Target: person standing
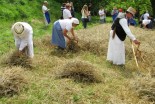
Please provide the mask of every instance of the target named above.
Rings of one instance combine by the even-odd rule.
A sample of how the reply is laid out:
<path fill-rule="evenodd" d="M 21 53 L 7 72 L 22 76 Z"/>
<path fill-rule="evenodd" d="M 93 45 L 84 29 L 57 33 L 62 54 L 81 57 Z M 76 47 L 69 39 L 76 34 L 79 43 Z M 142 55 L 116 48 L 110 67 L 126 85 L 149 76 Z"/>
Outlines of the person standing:
<path fill-rule="evenodd" d="M 59 20 L 55 21 L 53 26 L 52 33 L 52 37 L 51 44 L 58 46 L 58 48 L 62 49 L 62 50 L 66 48 L 68 43 L 73 39 L 77 41 L 78 41 L 75 35 L 74 30 L 74 26 L 75 28 L 78 24 L 79 26 L 79 20 L 76 18 L 70 18 L 72 19 L 67 19 Z M 67 34 L 69 31 L 70 33 L 71 31 L 72 37 L 68 36 Z"/>
<path fill-rule="evenodd" d="M 33 30 L 32 28 L 28 23 L 24 22 L 17 22 L 12 26 L 11 31 L 13 33 L 15 41 L 15 44 L 18 51 L 19 56 L 20 55 L 24 53 L 30 58 L 33 58 L 34 57 L 33 42 Z"/>
<path fill-rule="evenodd" d="M 131 18 L 135 15 L 136 11 L 134 8 L 130 7 L 129 7 L 126 12 L 126 14 L 124 13 L 119 13 L 118 17 L 117 18 L 114 22 L 112 26 L 112 30 L 110 31 L 110 35 L 108 49 L 107 56 L 107 60 L 111 62 L 116 65 L 124 65 L 125 63 L 125 49 L 124 42 L 126 38 L 127 35 L 135 44 L 140 44 L 140 43 L 131 32 L 128 26 L 127 19 Z"/>
<path fill-rule="evenodd" d="M 81 17 L 84 29 L 88 28 L 87 27 L 87 22 L 89 22 L 88 16 L 89 16 L 88 6 L 86 5 L 84 5 L 81 11 L 82 17 Z"/>
<path fill-rule="evenodd" d="M 71 11 L 71 6 L 68 2 L 66 5 L 66 7 L 63 11 L 63 19 L 71 19 L 72 18 Z"/>
<path fill-rule="evenodd" d="M 118 11 L 116 7 L 114 7 L 111 13 L 113 21 L 114 22 L 118 14 Z"/>
<path fill-rule="evenodd" d="M 101 6 L 99 11 L 100 21 L 101 24 L 105 22 L 104 19 L 105 21 L 105 13 L 103 7 Z"/>
<path fill-rule="evenodd" d="M 45 0 L 42 7 L 43 17 L 44 15 L 45 26 L 49 26 L 47 25 L 51 22 L 49 12 L 47 11 L 51 10 L 47 8 L 48 4 L 47 0 L 46 2 Z"/>

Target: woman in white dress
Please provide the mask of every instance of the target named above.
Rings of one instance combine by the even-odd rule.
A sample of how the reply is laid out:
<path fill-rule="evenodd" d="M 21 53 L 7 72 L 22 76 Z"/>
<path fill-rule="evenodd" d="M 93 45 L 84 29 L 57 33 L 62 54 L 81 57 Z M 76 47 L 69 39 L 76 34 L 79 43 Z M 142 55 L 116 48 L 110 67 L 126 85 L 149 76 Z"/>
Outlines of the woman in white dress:
<path fill-rule="evenodd" d="M 129 7 L 126 12 L 126 14 L 124 13 L 119 13 L 119 15 L 118 15 L 116 20 L 115 21 L 112 26 L 112 30 L 110 32 L 110 36 L 108 49 L 107 56 L 107 60 L 113 63 L 113 64 L 120 65 L 124 65 L 125 63 L 125 50 L 124 41 L 127 35 L 135 44 L 140 44 L 140 42 L 136 40 L 135 36 L 132 34 L 128 26 L 127 19 L 128 18 L 132 18 L 133 16 L 136 12 L 135 8 Z"/>

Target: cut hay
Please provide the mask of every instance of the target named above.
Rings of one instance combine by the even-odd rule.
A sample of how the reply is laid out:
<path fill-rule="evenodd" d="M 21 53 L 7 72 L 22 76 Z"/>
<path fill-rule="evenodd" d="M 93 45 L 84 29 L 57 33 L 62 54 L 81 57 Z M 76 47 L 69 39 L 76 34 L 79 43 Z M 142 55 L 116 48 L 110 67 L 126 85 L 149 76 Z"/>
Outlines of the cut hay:
<path fill-rule="evenodd" d="M 109 36 L 109 31 L 105 31 L 110 29 L 108 28 L 111 27 L 111 24 L 103 24 L 105 25 L 95 26 L 90 29 L 84 29 L 78 30 L 78 34 L 77 32 L 78 35 L 77 35 L 79 39 L 79 46 L 82 51 L 88 51 L 95 54 L 100 55 L 105 55 L 107 52 Z"/>
<path fill-rule="evenodd" d="M 19 94 L 20 93 L 22 89 L 25 85 L 27 82 L 24 76 L 24 71 L 19 68 L 15 68 L 13 69 L 6 69 L 2 75 L 0 77 L 0 97 L 2 97 L 6 96 L 10 97 L 16 94 Z"/>
<path fill-rule="evenodd" d="M 51 36 L 47 35 L 48 36 L 44 36 L 41 40 L 42 45 L 46 46 L 47 48 L 47 46 L 50 47 L 51 47 L 51 42 L 50 44 L 51 40 Z"/>
<path fill-rule="evenodd" d="M 67 63 L 66 64 L 59 68 L 59 70 L 57 70 L 56 75 L 59 78 L 72 78 L 76 81 L 85 82 L 101 82 L 103 81 L 102 72 L 99 71 L 101 70 L 96 69 L 96 67 L 91 64 L 90 63 L 79 60 L 73 60 L 75 61 L 71 61 Z"/>
<path fill-rule="evenodd" d="M 32 60 L 24 54 L 19 55 L 18 56 L 17 51 L 13 51 L 15 52 L 12 52 L 10 56 L 8 56 L 5 63 L 9 65 L 9 66 L 13 66 L 11 65 L 16 66 L 21 66 L 27 68 L 32 68 Z"/>
<path fill-rule="evenodd" d="M 90 41 L 80 40 L 79 43 L 80 49 L 84 51 L 88 51 L 98 55 L 101 55 L 106 54 L 105 49 L 106 51 L 106 46 L 103 45 L 105 44 L 101 41 L 94 41 L 96 40 Z"/>
<path fill-rule="evenodd" d="M 51 42 L 50 44 L 51 40 L 51 36 L 47 35 L 45 35 L 45 36 L 39 39 L 35 40 L 34 41 L 34 47 L 37 47 L 45 49 L 46 48 L 50 48 L 51 46 Z"/>
<path fill-rule="evenodd" d="M 73 40 L 70 40 L 72 41 L 68 44 L 67 51 L 78 52 L 79 51 L 79 47 L 77 42 Z"/>
<path fill-rule="evenodd" d="M 155 60 L 154 56 L 155 50 L 153 49 L 152 48 L 148 43 L 143 43 L 139 46 L 138 50 L 137 48 L 134 44 L 135 54 L 139 67 L 140 70 L 145 72 L 149 72 L 149 70 L 152 70 L 153 71 L 151 67 L 149 67 L 154 65 L 154 60 L 155 62 L 154 58 Z M 127 46 L 126 51 L 126 56 L 129 61 L 134 59 L 134 57 L 131 47 L 131 43 L 129 43 L 129 46 L 127 43 L 126 48 Z"/>
<path fill-rule="evenodd" d="M 149 75 L 147 76 L 145 76 L 137 77 L 135 80 L 131 81 L 131 87 L 134 88 L 137 93 L 139 97 L 139 98 L 147 100 L 151 102 L 155 102 L 155 79 L 153 78 Z"/>

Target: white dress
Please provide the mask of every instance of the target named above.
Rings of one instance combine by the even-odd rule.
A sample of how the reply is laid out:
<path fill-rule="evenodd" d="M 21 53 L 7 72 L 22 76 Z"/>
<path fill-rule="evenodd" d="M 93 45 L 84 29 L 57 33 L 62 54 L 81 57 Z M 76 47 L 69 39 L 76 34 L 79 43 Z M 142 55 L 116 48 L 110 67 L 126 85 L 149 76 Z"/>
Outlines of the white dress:
<path fill-rule="evenodd" d="M 120 65 L 124 65 L 125 63 L 125 50 L 124 41 L 121 41 L 118 37 L 116 33 L 114 39 L 112 37 L 113 33 L 113 29 L 112 31 L 111 29 L 110 34 L 108 49 L 107 56 L 107 60 L 112 62 L 113 64 Z M 125 18 L 121 18 L 119 22 L 123 29 L 127 35 L 131 40 L 135 40 L 136 39 L 135 37 L 131 32 L 127 24 L 127 20 Z"/>
<path fill-rule="evenodd" d="M 21 51 L 27 46 L 28 48 L 27 53 L 28 57 L 33 58 L 34 57 L 33 42 L 33 29 L 32 28 L 28 23 L 24 22 L 19 22 L 15 23 L 12 27 L 11 30 L 14 36 L 15 42 L 15 44 L 18 50 Z M 24 31 L 20 34 L 18 34 L 14 31 L 14 27 L 17 23 L 21 23 L 24 27 Z"/>

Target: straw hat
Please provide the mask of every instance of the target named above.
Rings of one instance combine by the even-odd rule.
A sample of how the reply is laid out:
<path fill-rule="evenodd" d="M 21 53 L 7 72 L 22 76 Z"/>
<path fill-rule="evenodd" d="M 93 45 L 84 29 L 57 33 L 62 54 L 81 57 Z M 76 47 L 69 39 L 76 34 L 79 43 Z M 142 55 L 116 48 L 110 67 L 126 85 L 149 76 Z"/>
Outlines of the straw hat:
<path fill-rule="evenodd" d="M 18 34 L 22 34 L 24 30 L 24 26 L 20 23 L 16 23 L 14 27 L 14 31 Z"/>
<path fill-rule="evenodd" d="M 77 24 L 79 24 L 79 20 L 76 18 L 71 18 L 72 22 L 72 23 Z"/>
<path fill-rule="evenodd" d="M 136 10 L 134 8 L 130 7 L 126 10 L 129 12 L 134 15 L 136 14 Z"/>

